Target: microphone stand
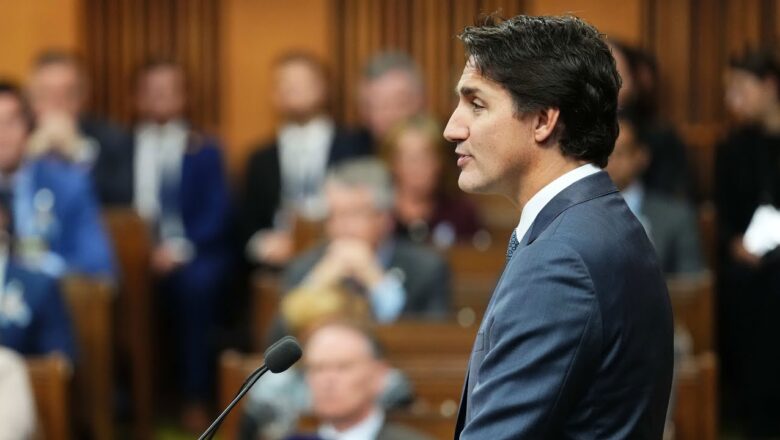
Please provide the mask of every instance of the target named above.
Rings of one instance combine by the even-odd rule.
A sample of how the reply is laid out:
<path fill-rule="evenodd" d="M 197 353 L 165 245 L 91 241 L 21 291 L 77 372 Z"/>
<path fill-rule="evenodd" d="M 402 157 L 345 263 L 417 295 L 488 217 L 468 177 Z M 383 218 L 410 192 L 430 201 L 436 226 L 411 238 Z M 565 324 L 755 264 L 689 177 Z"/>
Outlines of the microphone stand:
<path fill-rule="evenodd" d="M 211 440 L 225 417 L 226 417 L 233 408 L 251 388 L 262 375 L 269 371 L 268 367 L 265 364 L 250 374 L 242 385 L 234 398 L 231 402 L 214 421 L 198 439 L 199 440 Z"/>

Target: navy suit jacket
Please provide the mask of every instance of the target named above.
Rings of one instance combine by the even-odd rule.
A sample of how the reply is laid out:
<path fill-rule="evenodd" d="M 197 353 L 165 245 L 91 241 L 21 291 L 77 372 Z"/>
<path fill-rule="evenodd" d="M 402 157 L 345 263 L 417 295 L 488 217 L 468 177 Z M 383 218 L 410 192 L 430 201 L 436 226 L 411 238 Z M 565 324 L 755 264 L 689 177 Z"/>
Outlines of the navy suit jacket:
<path fill-rule="evenodd" d="M 475 340 L 458 417 L 456 438 L 467 439 L 661 439 L 672 380 L 673 356 L 673 329 L 671 308 L 665 283 L 650 241 L 605 172 L 599 172 L 570 185 L 544 207 L 506 266 L 496 287 Z"/>
<path fill-rule="evenodd" d="M 42 355 L 57 351 L 73 360 L 76 352 L 73 331 L 67 309 L 56 280 L 40 273 L 27 270 L 10 262 L 6 267 L 5 282 L 5 289 L 0 302 L 0 345 L 6 346 L 24 355 Z"/>
<path fill-rule="evenodd" d="M 66 273 L 77 273 L 96 276 L 112 276 L 115 270 L 113 250 L 101 220 L 98 204 L 89 177 L 76 166 L 58 159 L 46 157 L 25 164 L 26 171 L 29 175 L 29 188 L 21 191 L 20 184 L 15 185 L 14 198 L 26 197 L 27 200 L 14 200 L 14 218 L 15 228 L 18 232 L 23 227 L 19 223 L 35 222 L 36 218 L 25 218 L 21 211 L 16 209 L 20 203 L 30 208 L 27 212 L 34 211 L 35 197 L 47 190 L 52 197 L 51 215 L 53 221 L 44 233 L 44 239 L 50 251 L 58 255 L 65 261 Z"/>

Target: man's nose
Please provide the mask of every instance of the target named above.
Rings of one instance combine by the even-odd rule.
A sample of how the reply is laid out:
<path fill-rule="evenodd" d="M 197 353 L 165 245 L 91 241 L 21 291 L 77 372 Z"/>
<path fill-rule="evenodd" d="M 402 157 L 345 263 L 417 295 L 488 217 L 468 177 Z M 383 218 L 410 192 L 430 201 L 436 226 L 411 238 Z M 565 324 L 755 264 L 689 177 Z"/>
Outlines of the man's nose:
<path fill-rule="evenodd" d="M 459 120 L 457 108 L 451 116 L 445 128 L 443 135 L 448 142 L 458 143 L 468 138 L 468 127 Z"/>

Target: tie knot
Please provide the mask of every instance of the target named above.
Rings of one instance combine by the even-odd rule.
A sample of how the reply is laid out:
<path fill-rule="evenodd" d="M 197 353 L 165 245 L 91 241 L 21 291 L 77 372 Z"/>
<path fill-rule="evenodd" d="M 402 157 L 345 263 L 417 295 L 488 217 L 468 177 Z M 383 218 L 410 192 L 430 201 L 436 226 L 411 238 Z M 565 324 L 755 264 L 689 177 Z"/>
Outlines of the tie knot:
<path fill-rule="evenodd" d="M 510 259 L 520 244 L 516 234 L 516 231 L 513 231 L 508 245 L 507 252 L 507 261 Z"/>

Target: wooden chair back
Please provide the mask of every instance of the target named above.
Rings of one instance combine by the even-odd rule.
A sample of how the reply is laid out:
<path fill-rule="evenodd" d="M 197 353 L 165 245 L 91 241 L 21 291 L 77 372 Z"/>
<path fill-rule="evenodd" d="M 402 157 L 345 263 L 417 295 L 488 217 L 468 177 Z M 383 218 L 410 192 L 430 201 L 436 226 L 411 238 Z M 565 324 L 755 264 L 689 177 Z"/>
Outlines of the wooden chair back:
<path fill-rule="evenodd" d="M 61 281 L 63 293 L 70 310 L 75 329 L 78 351 L 78 363 L 75 373 L 76 391 L 80 404 L 78 417 L 86 421 L 93 436 L 100 439 L 113 439 L 113 341 L 112 337 L 113 331 L 112 310 L 114 295 L 113 285 L 109 281 L 76 276 L 68 276 Z"/>
<path fill-rule="evenodd" d="M 667 279 L 667 284 L 673 309 L 675 324 L 685 327 L 691 334 L 693 341 L 693 352 L 697 354 L 714 350 L 714 331 L 715 325 L 714 308 L 713 279 L 711 273 L 707 273 L 690 277 L 679 277 Z"/>
<path fill-rule="evenodd" d="M 51 355 L 36 357 L 29 357 L 25 359 L 35 401 L 39 426 L 39 433 L 41 438 L 66 440 L 71 437 L 69 408 L 70 400 L 69 390 L 73 371 L 70 363 L 63 355 L 56 353 Z"/>
<path fill-rule="evenodd" d="M 674 408 L 675 438 L 679 440 L 714 440 L 718 438 L 718 370 L 716 357 L 713 352 L 705 352 L 683 363 L 677 372 L 676 379 Z"/>

